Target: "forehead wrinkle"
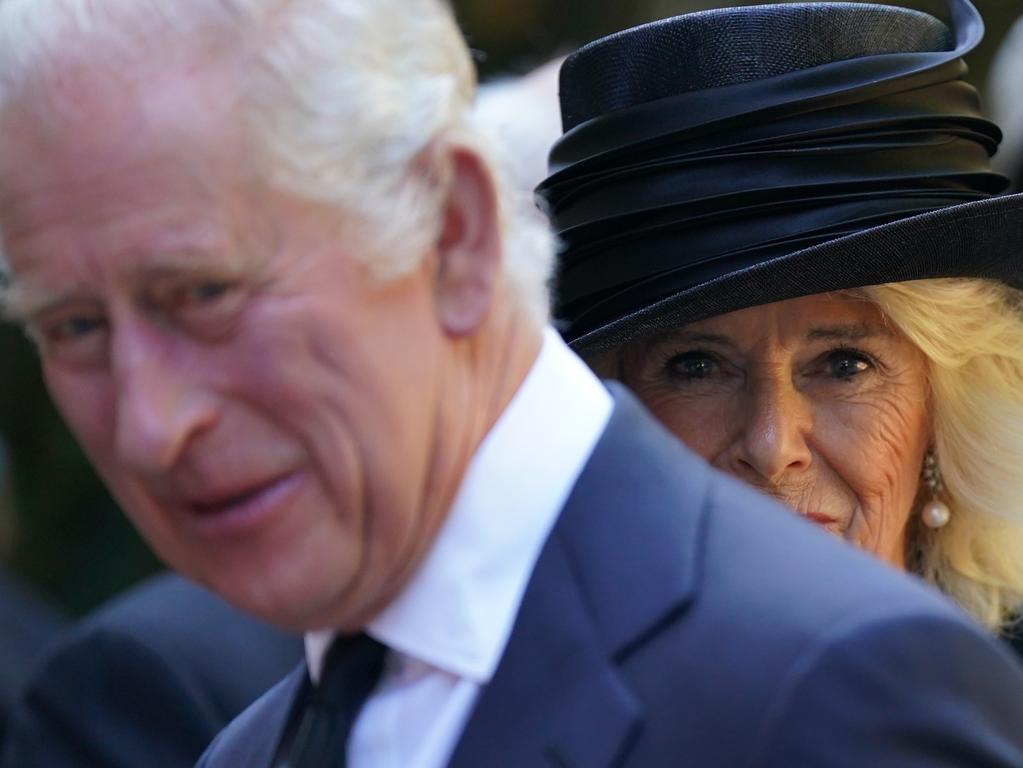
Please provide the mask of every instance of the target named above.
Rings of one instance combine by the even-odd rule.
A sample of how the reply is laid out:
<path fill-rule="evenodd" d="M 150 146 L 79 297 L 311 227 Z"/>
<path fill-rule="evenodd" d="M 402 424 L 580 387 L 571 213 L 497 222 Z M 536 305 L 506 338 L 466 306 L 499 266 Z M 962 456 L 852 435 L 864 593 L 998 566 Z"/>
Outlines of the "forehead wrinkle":
<path fill-rule="evenodd" d="M 237 66 L 222 62 L 203 62 L 153 59 L 152 55 L 141 60 L 140 66 L 115 70 L 93 61 L 73 68 L 59 58 L 67 83 L 25 89 L 15 100 L 6 99 L 0 110 L 0 136 L 4 136 L 0 166 L 9 164 L 7 155 L 24 155 L 27 148 L 33 147 L 42 162 L 59 173 L 55 186 L 68 186 L 68 166 L 73 167 L 74 183 L 87 185 L 93 182 L 88 173 L 105 177 L 111 174 L 111 166 L 120 165 L 128 177 L 132 164 L 158 162 L 165 156 L 180 157 L 182 142 L 188 142 L 195 173 L 205 178 L 218 177 L 238 170 L 246 154 L 242 149 L 242 117 L 237 109 L 243 80 Z M 47 184 L 38 180 L 32 186 L 45 193 Z"/>

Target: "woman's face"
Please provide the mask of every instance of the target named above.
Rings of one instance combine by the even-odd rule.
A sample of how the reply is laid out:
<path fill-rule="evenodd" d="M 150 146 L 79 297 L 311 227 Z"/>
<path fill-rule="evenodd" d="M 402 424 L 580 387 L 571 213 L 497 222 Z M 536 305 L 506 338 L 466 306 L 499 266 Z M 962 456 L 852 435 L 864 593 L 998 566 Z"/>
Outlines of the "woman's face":
<path fill-rule="evenodd" d="M 618 375 L 665 425 L 711 464 L 773 496 L 800 515 L 893 564 L 904 568 L 906 527 L 914 505 L 923 457 L 931 438 L 925 358 L 914 345 L 890 326 L 874 303 L 836 292 L 789 300 L 712 317 L 622 350 Z"/>

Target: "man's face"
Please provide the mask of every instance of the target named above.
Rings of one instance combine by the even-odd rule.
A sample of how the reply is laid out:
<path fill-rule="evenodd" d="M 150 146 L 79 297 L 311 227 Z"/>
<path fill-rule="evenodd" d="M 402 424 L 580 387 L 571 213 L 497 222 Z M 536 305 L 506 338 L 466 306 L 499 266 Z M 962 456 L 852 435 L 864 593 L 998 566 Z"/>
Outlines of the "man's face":
<path fill-rule="evenodd" d="M 146 89 L 77 88 L 72 102 L 49 113 L 75 117 L 39 122 L 25 109 L 0 126 L 8 138 L 0 165 L 0 221 L 17 288 L 24 293 L 29 330 L 38 336 L 46 381 L 60 410 L 122 507 L 161 557 L 176 569 L 263 617 L 294 628 L 357 625 L 400 585 L 436 527 L 422 512 L 429 484 L 434 420 L 445 337 L 436 320 L 429 255 L 413 274 L 381 286 L 361 265 L 350 226 L 328 211 L 267 188 L 249 169 L 248 150 L 229 109 L 210 110 L 230 101 L 226 80 L 152 75 Z"/>

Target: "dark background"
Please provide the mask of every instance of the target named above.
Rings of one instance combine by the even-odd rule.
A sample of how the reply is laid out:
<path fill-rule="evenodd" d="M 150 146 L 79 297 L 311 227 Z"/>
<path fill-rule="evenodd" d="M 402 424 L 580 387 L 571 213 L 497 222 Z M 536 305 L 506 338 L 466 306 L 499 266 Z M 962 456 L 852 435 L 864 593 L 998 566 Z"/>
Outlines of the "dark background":
<path fill-rule="evenodd" d="M 157 568 L 157 564 L 99 484 L 45 397 L 33 351 L 18 329 L 0 326 L 0 433 L 7 441 L 10 484 L 0 491 L 0 559 L 72 612 L 81 612 Z M 704 0 L 578 0 L 572 3 L 549 0 L 453 0 L 484 77 L 525 72 L 549 58 L 609 32 L 670 15 L 722 5 Z M 988 34 L 982 46 L 970 56 L 972 82 L 981 87 L 986 79 L 989 62 L 1013 20 L 1023 13 L 1023 0 L 975 0 L 987 23 Z M 946 18 L 944 0 L 917 0 L 904 4 Z"/>

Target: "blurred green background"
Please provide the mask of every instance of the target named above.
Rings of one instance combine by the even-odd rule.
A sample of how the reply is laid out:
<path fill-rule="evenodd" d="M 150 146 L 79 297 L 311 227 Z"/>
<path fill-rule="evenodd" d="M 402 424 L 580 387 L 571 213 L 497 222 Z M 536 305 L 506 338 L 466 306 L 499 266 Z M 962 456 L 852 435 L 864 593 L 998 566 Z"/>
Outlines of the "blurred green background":
<path fill-rule="evenodd" d="M 8 464 L 8 486 L 0 489 L 0 559 L 73 613 L 86 611 L 113 593 L 155 570 L 159 565 L 119 513 L 63 427 L 45 395 L 33 351 L 18 329 L 0 326 L 0 432 L 7 444 L 6 461 L 0 455 L 0 468 Z M 618 29 L 675 14 L 722 5 L 706 0 L 579 0 L 570 3 L 547 0 L 455 0 L 454 4 L 485 79 L 497 75 L 523 73 L 554 55 L 566 53 L 585 42 Z M 989 28 L 984 44 L 969 59 L 974 84 L 983 87 L 991 58 L 1012 22 L 1023 13 L 1023 0 L 976 0 Z M 914 0 L 904 4 L 946 18 L 944 0 Z"/>

